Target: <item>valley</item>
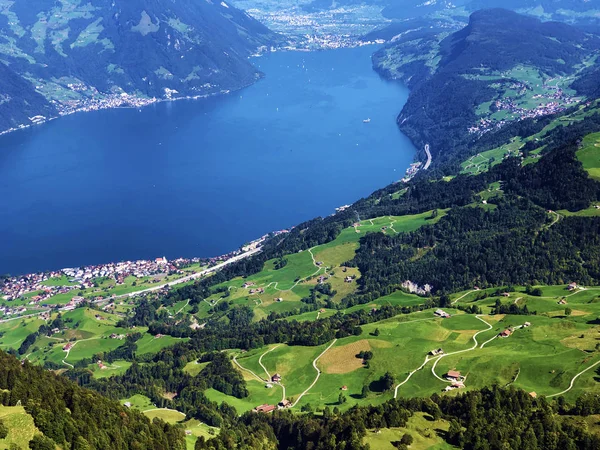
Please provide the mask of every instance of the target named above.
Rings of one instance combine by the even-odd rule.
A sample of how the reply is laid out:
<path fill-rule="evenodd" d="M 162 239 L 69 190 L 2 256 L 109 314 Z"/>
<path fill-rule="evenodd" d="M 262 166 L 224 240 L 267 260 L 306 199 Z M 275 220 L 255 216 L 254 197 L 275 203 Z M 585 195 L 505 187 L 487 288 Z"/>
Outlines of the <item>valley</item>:
<path fill-rule="evenodd" d="M 600 43 L 594 6 L 571 0 L 510 2 L 487 0 L 395 4 L 387 0 L 193 2 L 92 2 L 36 0 L 35 14 L 18 2 L 0 2 L 1 71 L 0 128 L 13 129 L 29 122 L 39 125 L 0 137 L 0 194 L 3 199 L 1 270 L 18 274 L 0 276 L 0 449 L 136 449 L 211 450 L 342 449 L 592 450 L 600 448 L 600 115 L 597 65 Z"/>

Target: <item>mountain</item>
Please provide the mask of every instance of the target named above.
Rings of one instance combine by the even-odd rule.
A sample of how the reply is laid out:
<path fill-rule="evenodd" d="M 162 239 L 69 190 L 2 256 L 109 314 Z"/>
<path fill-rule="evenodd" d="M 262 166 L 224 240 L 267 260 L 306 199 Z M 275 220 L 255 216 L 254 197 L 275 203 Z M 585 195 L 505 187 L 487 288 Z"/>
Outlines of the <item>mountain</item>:
<path fill-rule="evenodd" d="M 591 66 L 595 65 L 595 57 L 600 47 L 600 39 L 569 25 L 556 22 L 545 22 L 504 9 L 494 9 L 473 12 L 467 26 L 454 33 L 425 30 L 406 33 L 373 56 L 374 66 L 384 77 L 402 80 L 413 90 L 398 119 L 399 127 L 420 147 L 430 143 L 434 165 L 450 165 L 455 172 L 458 164 L 469 155 L 469 147 L 481 136 L 514 122 L 530 118 L 537 118 L 562 111 L 582 101 L 571 85 Z"/>
<path fill-rule="evenodd" d="M 247 15 L 224 2 L 185 0 L 175 2 L 168 0 L 104 0 L 56 2 L 49 0 L 37 0 L 29 2 L 12 2 L 4 6 L 0 18 L 0 35 L 6 43 L 0 47 L 0 59 L 3 63 L 3 71 L 10 70 L 11 76 L 1 77 L 0 91 L 12 99 L 26 94 L 28 115 L 54 116 L 56 111 L 64 113 L 79 109 L 135 103 L 137 99 L 144 99 L 207 95 L 247 86 L 261 76 L 248 60 L 248 56 L 259 48 L 279 42 L 281 38 Z M 18 123 L 30 123 L 23 117 L 24 110 L 15 106 L 5 107 L 0 131 Z M 33 95 L 33 89 L 44 98 Z M 18 83 L 15 76 L 22 78 Z"/>
<path fill-rule="evenodd" d="M 65 377 L 58 376 L 26 362 L 22 362 L 0 350 L 0 447 L 9 448 L 1 432 L 3 419 L 10 414 L 20 415 L 13 430 L 9 428 L 8 433 L 17 436 L 30 430 L 22 430 L 23 424 L 30 416 L 33 420 L 35 427 L 34 435 L 27 448 L 42 450 L 55 448 L 90 449 L 166 449 L 185 450 L 185 435 L 180 427 L 171 426 L 160 420 L 152 422 L 137 410 L 129 409 L 99 394 L 80 387 Z"/>

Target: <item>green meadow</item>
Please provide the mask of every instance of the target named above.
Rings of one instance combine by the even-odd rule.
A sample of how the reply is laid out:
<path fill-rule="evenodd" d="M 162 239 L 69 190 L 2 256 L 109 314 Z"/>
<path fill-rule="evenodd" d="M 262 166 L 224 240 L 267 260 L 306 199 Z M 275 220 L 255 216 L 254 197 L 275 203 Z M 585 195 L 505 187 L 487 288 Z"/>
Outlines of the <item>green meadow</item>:
<path fill-rule="evenodd" d="M 582 148 L 577 153 L 577 157 L 592 178 L 596 180 L 600 180 L 600 133 L 596 133 L 588 135 L 584 138 Z"/>
<path fill-rule="evenodd" d="M 0 439 L 0 450 L 6 450 L 14 448 L 29 448 L 29 441 L 37 434 L 41 434 L 35 425 L 33 419 L 25 410 L 23 406 L 14 406 L 12 407 L 0 405 L 0 419 L 8 429 L 8 436 L 4 439 Z"/>

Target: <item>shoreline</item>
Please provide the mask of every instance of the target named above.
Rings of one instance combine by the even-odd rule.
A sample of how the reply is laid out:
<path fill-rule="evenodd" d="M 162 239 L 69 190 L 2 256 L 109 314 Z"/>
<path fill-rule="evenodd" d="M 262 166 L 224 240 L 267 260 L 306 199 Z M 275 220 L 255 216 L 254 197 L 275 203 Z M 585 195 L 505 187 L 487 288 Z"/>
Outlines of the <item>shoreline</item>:
<path fill-rule="evenodd" d="M 33 123 L 25 124 L 20 124 L 15 127 L 0 131 L 0 137 L 19 131 L 29 129 L 39 125 L 43 125 L 55 120 L 75 114 L 106 110 L 131 109 L 139 109 L 161 103 L 175 102 L 185 100 L 190 100 L 194 101 L 209 98 L 228 95 L 242 90 L 251 86 L 262 79 L 266 75 L 257 70 L 257 76 L 254 81 L 234 88 L 224 89 L 220 91 L 204 94 L 162 98 L 152 97 L 153 98 L 139 97 L 125 93 L 120 94 L 123 100 L 123 106 L 119 105 L 99 105 L 91 109 L 89 106 L 83 106 L 67 112 L 59 112 L 58 115 L 50 117 L 40 116 L 35 116 L 30 119 Z M 267 54 L 279 52 L 309 52 L 342 50 L 340 49 L 362 47 L 372 45 L 380 45 L 384 43 L 383 41 L 364 41 L 358 40 L 351 45 L 346 45 L 338 47 L 327 47 L 325 46 L 313 49 L 309 48 L 284 46 L 286 47 L 275 48 L 263 53 L 257 53 L 249 55 L 247 59 L 258 58 Z M 127 104 L 128 100 L 141 102 L 139 105 L 135 105 Z M 43 120 L 33 121 L 36 117 L 43 117 Z M 165 96 L 171 93 L 167 90 Z"/>
<path fill-rule="evenodd" d="M 266 75 L 257 70 L 260 75 L 256 77 L 253 81 L 236 88 L 223 90 L 207 94 L 180 96 L 169 98 L 135 98 L 140 101 L 146 101 L 143 105 L 137 105 L 126 104 L 122 106 L 114 106 L 108 105 L 91 110 L 84 107 L 76 109 L 42 121 L 0 132 L 0 136 L 6 135 L 12 132 L 30 128 L 36 125 L 40 125 L 72 114 L 96 111 L 110 109 L 138 109 L 155 104 L 189 100 L 193 101 L 216 97 L 230 95 L 252 86 L 263 79 Z M 204 256 L 174 256 L 173 259 L 193 259 L 209 261 L 210 260 L 222 260 L 230 256 L 243 252 L 244 244 L 226 253 L 220 255 Z M 97 262 L 83 263 L 80 267 L 96 266 L 126 261 L 140 261 L 144 259 L 134 255 L 132 259 L 123 259 L 111 260 L 103 263 Z M 251 58 L 255 58 L 261 56 L 266 56 L 271 53 L 282 52 L 292 52 L 301 53 L 306 50 L 299 48 L 281 48 L 279 49 L 258 55 L 252 55 Z M 48 268 L 36 269 L 34 271 L 20 272 L 15 276 L 22 276 L 33 273 L 46 273 L 58 270 L 63 270 L 55 267 Z M 378 45 L 378 43 L 361 41 L 355 45 L 338 49 L 353 48 Z M 415 149 L 415 157 L 419 151 L 411 140 L 411 143 Z M 336 49 L 319 49 L 323 51 L 330 51 Z M 269 231 L 265 236 L 274 233 Z M 393 182 L 398 182 L 402 180 L 398 179 Z M 379 73 L 375 69 L 374 73 Z M 317 50 L 309 50 L 312 52 Z M 335 208 L 336 211 L 340 208 Z"/>

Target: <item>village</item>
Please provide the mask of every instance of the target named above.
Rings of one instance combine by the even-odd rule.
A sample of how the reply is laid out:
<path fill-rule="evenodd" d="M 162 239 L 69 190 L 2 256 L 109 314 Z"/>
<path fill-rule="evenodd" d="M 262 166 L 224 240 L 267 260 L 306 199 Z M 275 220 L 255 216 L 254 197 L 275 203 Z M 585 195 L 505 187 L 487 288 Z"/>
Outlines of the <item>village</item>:
<path fill-rule="evenodd" d="M 247 243 L 239 249 L 219 256 L 208 258 L 178 258 L 170 261 L 164 256 L 149 260 L 122 261 L 96 265 L 92 265 L 14 276 L 0 277 L 0 300 L 11 302 L 18 300 L 26 300 L 28 307 L 20 302 L 14 305 L 6 303 L 0 305 L 0 316 L 9 317 L 24 315 L 34 309 L 38 314 L 40 309 L 49 307 L 48 301 L 58 295 L 78 293 L 60 306 L 65 311 L 74 309 L 85 300 L 83 290 L 97 288 L 99 280 L 114 280 L 114 287 L 125 285 L 127 277 L 134 277 L 139 280 L 149 279 L 154 283 L 159 283 L 170 276 L 189 276 L 190 271 L 211 268 L 247 253 L 256 252 L 268 237 L 288 232 L 290 230 L 278 230 Z M 106 300 L 101 296 L 96 296 L 94 300 Z M 192 269 L 192 265 L 198 266 Z"/>
<path fill-rule="evenodd" d="M 509 116 L 500 120 L 491 117 L 491 114 L 481 118 L 476 124 L 468 129 L 469 133 L 480 136 L 491 131 L 497 130 L 514 121 L 521 121 L 526 119 L 542 117 L 563 112 L 570 106 L 577 104 L 581 99 L 567 94 L 559 87 L 545 84 L 541 87 L 546 91 L 542 94 L 536 94 L 530 97 L 533 100 L 549 100 L 546 103 L 542 102 L 535 107 L 530 108 L 519 106 L 519 101 L 523 102 L 523 98 L 516 99 L 511 97 L 505 97 L 494 101 L 490 107 L 490 113 L 493 111 L 498 112 L 503 111 Z M 529 89 L 527 85 L 519 82 L 509 86 L 510 89 L 519 90 L 519 95 L 522 97 Z"/>

